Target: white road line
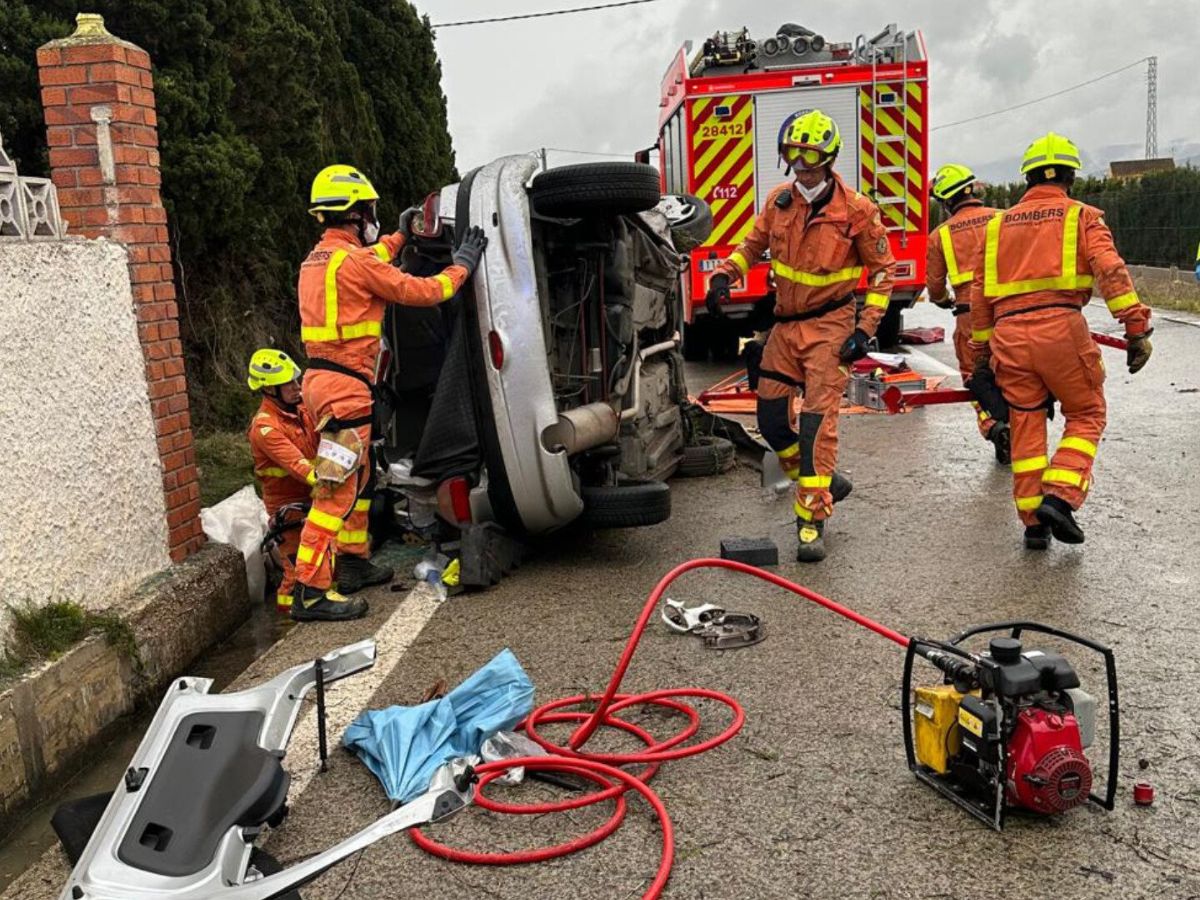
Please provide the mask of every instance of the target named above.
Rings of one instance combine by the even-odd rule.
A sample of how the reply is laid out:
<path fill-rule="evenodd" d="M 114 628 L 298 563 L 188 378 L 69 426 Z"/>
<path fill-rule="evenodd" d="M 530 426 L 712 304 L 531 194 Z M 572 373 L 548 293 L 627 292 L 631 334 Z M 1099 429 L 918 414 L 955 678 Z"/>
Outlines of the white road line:
<path fill-rule="evenodd" d="M 432 587 L 421 582 L 409 593 L 373 636 L 377 646 L 376 662 L 372 668 L 331 685 L 326 694 L 327 744 L 331 751 L 337 747 L 346 728 L 368 705 L 373 695 L 399 664 L 407 651 L 441 605 Z M 311 703 L 294 729 L 283 765 L 292 777 L 290 796 L 293 803 L 304 791 L 319 768 L 316 705 Z M 310 691 L 307 699 L 311 701 L 315 695 Z"/>

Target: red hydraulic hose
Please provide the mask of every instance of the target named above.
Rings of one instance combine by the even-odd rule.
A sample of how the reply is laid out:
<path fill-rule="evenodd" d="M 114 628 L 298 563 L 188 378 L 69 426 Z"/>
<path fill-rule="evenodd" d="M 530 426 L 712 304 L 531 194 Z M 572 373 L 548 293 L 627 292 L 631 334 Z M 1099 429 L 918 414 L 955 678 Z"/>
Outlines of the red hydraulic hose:
<path fill-rule="evenodd" d="M 561 812 L 610 800 L 615 803 L 612 815 L 603 825 L 583 836 L 558 845 L 508 853 L 483 853 L 452 848 L 434 840 L 415 828 L 410 830 L 411 839 L 423 850 L 449 861 L 486 865 L 510 865 L 556 859 L 598 843 L 618 828 L 625 814 L 625 793 L 632 789 L 644 797 L 658 816 L 662 832 L 662 851 L 657 875 L 643 896 L 643 900 L 657 900 L 670 877 L 674 848 L 673 827 L 664 803 L 647 784 L 663 762 L 699 754 L 732 738 L 744 723 L 745 713 L 735 699 L 721 692 L 699 688 L 664 689 L 633 695 L 617 693 L 641 638 L 668 587 L 683 574 L 699 568 L 723 568 L 751 575 L 812 601 L 906 648 L 910 640 L 896 631 L 789 580 L 741 562 L 712 558 L 688 560 L 667 573 L 651 592 L 603 696 L 592 713 L 568 709 L 592 701 L 587 694 L 552 701 L 533 710 L 520 727 L 551 755 L 485 763 L 475 770 L 482 775 L 476 790 L 475 805 L 498 813 L 537 814 Z M 498 802 L 486 796 L 484 788 L 503 773 L 515 767 L 572 774 L 598 785 L 601 790 L 561 801 L 523 805 Z M 678 733 L 662 741 L 615 714 L 632 707 L 647 704 L 678 712 L 689 721 Z M 700 713 L 679 698 L 711 699 L 726 705 L 732 713 L 732 722 L 716 736 L 692 745 L 686 743 L 701 729 Z M 631 733 L 647 746 L 642 752 L 614 754 L 588 753 L 581 749 L 602 725 Z M 539 725 L 581 722 L 566 746 L 558 746 L 538 732 Z M 634 763 L 646 766 L 634 775 L 617 767 Z"/>

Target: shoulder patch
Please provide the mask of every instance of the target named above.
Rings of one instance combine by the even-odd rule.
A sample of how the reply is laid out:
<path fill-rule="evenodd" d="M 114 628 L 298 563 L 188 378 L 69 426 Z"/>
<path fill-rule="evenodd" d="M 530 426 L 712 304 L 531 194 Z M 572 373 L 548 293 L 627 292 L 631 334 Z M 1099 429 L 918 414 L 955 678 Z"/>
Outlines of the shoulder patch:
<path fill-rule="evenodd" d="M 888 246 L 888 241 L 886 236 L 880 236 L 876 243 L 876 252 L 878 255 L 882 255 L 887 252 Z"/>
<path fill-rule="evenodd" d="M 272 428 L 268 426 L 260 427 L 260 434 L 265 437 L 271 433 Z"/>
<path fill-rule="evenodd" d="M 778 209 L 788 209 L 792 204 L 794 198 L 790 189 L 782 191 L 775 197 L 774 204 Z"/>

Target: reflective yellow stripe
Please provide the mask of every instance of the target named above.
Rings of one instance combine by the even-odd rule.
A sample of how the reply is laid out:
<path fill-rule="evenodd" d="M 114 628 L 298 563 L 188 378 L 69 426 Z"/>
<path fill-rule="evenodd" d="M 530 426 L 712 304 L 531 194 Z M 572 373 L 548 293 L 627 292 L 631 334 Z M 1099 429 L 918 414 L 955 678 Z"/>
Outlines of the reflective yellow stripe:
<path fill-rule="evenodd" d="M 831 484 L 831 476 L 827 475 L 817 475 L 807 476 L 801 475 L 797 480 L 798 485 L 802 488 L 828 488 Z"/>
<path fill-rule="evenodd" d="M 261 477 L 273 477 L 284 478 L 289 477 L 289 472 L 282 468 L 276 467 L 263 467 L 265 468 L 255 470 L 254 475 Z"/>
<path fill-rule="evenodd" d="M 343 522 L 341 518 L 323 512 L 315 507 L 312 507 L 308 513 L 307 520 L 317 527 L 332 533 L 336 533 L 341 529 Z"/>
<path fill-rule="evenodd" d="M 385 263 L 391 263 L 392 257 L 386 246 L 382 243 L 377 243 L 371 248 L 377 257 Z"/>
<path fill-rule="evenodd" d="M 960 272 L 954 251 L 949 228 L 943 226 L 939 232 L 944 258 L 947 266 L 949 282 L 954 287 L 970 281 L 974 276 L 974 271 Z"/>
<path fill-rule="evenodd" d="M 1043 483 L 1067 484 L 1071 486 L 1080 487 L 1083 482 L 1083 478 L 1081 474 L 1070 470 L 1051 468 L 1046 470 L 1043 474 L 1042 479 Z"/>
<path fill-rule="evenodd" d="M 1013 460 L 1011 466 L 1014 474 L 1018 474 L 1027 473 L 1040 470 L 1047 468 L 1049 461 L 1045 455 L 1035 457 Z"/>
<path fill-rule="evenodd" d="M 865 305 L 881 308 L 886 310 L 889 304 L 889 295 L 886 295 L 873 292 L 867 292 L 865 299 Z"/>
<path fill-rule="evenodd" d="M 281 594 L 277 594 L 277 607 L 282 608 L 289 608 L 293 605 L 294 599 L 294 595 Z"/>
<path fill-rule="evenodd" d="M 341 544 L 365 544 L 368 540 L 369 535 L 367 530 L 357 531 L 349 531 L 343 530 L 338 533 L 337 541 Z"/>
<path fill-rule="evenodd" d="M 444 274 L 438 273 L 433 279 L 442 285 L 442 299 L 447 300 L 451 298 L 455 292 L 454 284 L 451 278 Z"/>
<path fill-rule="evenodd" d="M 1058 450 L 1074 450 L 1082 453 L 1092 458 L 1096 457 L 1097 449 L 1097 445 L 1090 441 L 1079 437 L 1070 436 L 1062 439 L 1058 446 Z"/>
<path fill-rule="evenodd" d="M 1037 509 L 1043 503 L 1043 496 L 1039 494 L 1035 496 L 1021 497 L 1016 498 L 1015 502 L 1018 510 L 1023 511 L 1029 511 Z"/>
<path fill-rule="evenodd" d="M 796 456 L 800 453 L 800 446 L 798 442 L 777 452 L 777 456 L 782 460 L 792 458 Z"/>
<path fill-rule="evenodd" d="M 797 517 L 804 521 L 809 522 L 813 521 L 813 512 L 804 507 L 797 502 L 794 505 L 794 512 Z"/>
<path fill-rule="evenodd" d="M 1115 314 L 1136 305 L 1140 302 L 1136 291 L 1131 291 L 1113 298 L 1105 301 L 1110 313 Z"/>
<path fill-rule="evenodd" d="M 777 275 L 788 280 L 808 286 L 817 287 L 828 286 L 848 281 L 857 280 L 862 274 L 864 268 L 860 266 L 848 268 L 825 274 L 810 273 L 795 269 L 778 260 L 771 260 L 772 271 Z"/>
<path fill-rule="evenodd" d="M 306 342 L 320 342 L 335 341 L 339 339 L 337 324 L 338 316 L 338 296 L 336 274 L 348 255 L 347 250 L 337 250 L 332 255 L 325 271 L 325 326 L 302 326 L 302 340 Z"/>
<path fill-rule="evenodd" d="M 1061 275 L 1022 281 L 999 282 L 997 261 L 1000 230 L 1004 213 L 999 213 L 988 222 L 985 247 L 984 296 L 1000 298 L 1047 290 L 1090 290 L 1093 284 L 1092 276 L 1077 275 L 1078 234 L 1081 206 L 1076 205 L 1068 209 L 1065 217 L 1061 261 Z"/>
<path fill-rule="evenodd" d="M 306 482 L 311 486 L 316 484 L 317 478 L 314 470 L 310 469 L 305 478 Z"/>
<path fill-rule="evenodd" d="M 342 339 L 351 339 L 363 337 L 377 337 L 381 336 L 382 330 L 382 323 L 378 321 L 368 321 L 340 327 L 338 330 Z"/>
<path fill-rule="evenodd" d="M 356 512 L 369 512 L 371 505 L 371 499 L 360 499 L 355 501 L 354 510 Z"/>
<path fill-rule="evenodd" d="M 729 258 L 738 268 L 744 276 L 749 272 L 750 266 L 749 262 L 742 253 L 738 251 L 734 251 Z"/>
<path fill-rule="evenodd" d="M 972 330 L 971 336 L 971 340 L 977 343 L 986 343 L 990 340 L 994 332 L 994 327 L 981 330 Z"/>
<path fill-rule="evenodd" d="M 306 545 L 301 545 L 297 551 L 297 561 L 305 563 L 313 563 L 319 567 L 325 554 L 316 554 L 313 547 Z"/>

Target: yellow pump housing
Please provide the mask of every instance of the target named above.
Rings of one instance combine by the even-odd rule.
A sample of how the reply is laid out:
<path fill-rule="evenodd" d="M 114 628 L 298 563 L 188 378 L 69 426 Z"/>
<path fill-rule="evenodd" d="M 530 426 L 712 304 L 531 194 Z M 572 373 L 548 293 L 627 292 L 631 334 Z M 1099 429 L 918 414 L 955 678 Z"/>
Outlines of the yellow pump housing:
<path fill-rule="evenodd" d="M 938 685 L 917 687 L 914 692 L 915 702 L 913 709 L 915 750 L 918 762 L 940 774 L 946 774 L 948 770 L 948 759 L 958 753 L 961 746 L 958 719 L 959 707 L 963 694 L 950 685 Z"/>

